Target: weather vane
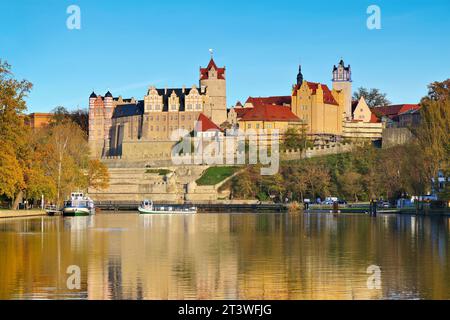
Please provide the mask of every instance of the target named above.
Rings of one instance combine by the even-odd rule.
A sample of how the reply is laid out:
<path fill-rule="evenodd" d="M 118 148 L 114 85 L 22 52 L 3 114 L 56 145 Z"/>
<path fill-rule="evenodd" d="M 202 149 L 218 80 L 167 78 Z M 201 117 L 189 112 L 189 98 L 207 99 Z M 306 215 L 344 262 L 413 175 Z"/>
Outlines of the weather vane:
<path fill-rule="evenodd" d="M 211 57 L 212 59 L 213 57 L 213 49 L 209 49 L 209 50 Z"/>

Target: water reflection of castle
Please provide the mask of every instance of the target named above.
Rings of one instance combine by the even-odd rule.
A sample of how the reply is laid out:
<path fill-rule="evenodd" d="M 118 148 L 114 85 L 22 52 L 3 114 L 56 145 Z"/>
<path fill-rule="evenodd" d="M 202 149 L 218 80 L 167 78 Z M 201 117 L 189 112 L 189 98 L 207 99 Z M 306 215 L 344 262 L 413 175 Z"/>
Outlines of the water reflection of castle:
<path fill-rule="evenodd" d="M 124 233 L 113 233 L 105 243 L 109 243 L 99 260 L 89 262 L 92 270 L 107 270 L 103 273 L 94 272 L 89 277 L 89 299 L 259 299 L 336 298 L 336 294 L 342 298 L 351 299 L 357 297 L 378 297 L 379 292 L 367 292 L 367 289 L 352 289 L 354 283 L 347 280 L 354 278 L 353 271 L 347 268 L 334 273 L 320 272 L 320 266 L 309 259 L 317 253 L 314 248 L 304 256 L 291 253 L 299 251 L 301 244 L 297 241 L 287 242 L 283 237 L 284 232 L 292 235 L 305 226 L 303 222 L 299 225 L 291 221 L 287 224 L 282 215 L 266 216 L 256 216 L 211 215 L 202 217 L 190 216 L 140 216 L 126 224 Z M 311 238 L 318 236 L 320 228 L 329 227 L 331 222 L 326 219 L 321 223 L 311 226 L 315 230 L 310 234 Z M 327 258 L 325 253 L 318 256 L 319 260 Z M 303 288 L 301 290 L 291 290 L 290 286 Z M 285 230 L 287 225 L 294 230 Z M 275 234 L 275 238 L 266 236 Z"/>
<path fill-rule="evenodd" d="M 351 299 L 393 297 L 450 298 L 448 279 L 450 273 L 449 246 L 449 219 L 442 217 L 379 216 L 376 220 L 365 217 L 302 216 L 282 215 L 226 215 L 170 216 L 108 215 L 93 216 L 92 224 L 80 229 L 80 219 L 44 218 L 0 221 L 0 242 L 5 244 L 0 253 L 0 260 L 9 262 L 0 265 L 0 298 L 50 298 L 67 297 L 97 299 L 172 299 L 176 298 L 221 299 Z M 366 269 L 369 264 L 379 264 L 383 269 L 382 290 L 368 290 Z M 81 291 L 71 291 L 66 288 L 66 267 L 74 264 L 81 268 Z"/>

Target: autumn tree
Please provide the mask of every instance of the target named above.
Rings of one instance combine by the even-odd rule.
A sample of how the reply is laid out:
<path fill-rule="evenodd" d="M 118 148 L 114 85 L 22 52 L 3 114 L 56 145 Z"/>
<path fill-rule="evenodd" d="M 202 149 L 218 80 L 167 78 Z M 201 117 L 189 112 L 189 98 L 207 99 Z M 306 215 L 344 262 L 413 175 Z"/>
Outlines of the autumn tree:
<path fill-rule="evenodd" d="M 358 196 L 362 191 L 363 186 L 362 185 L 362 175 L 357 172 L 353 171 L 347 171 L 339 177 L 339 181 L 343 192 L 348 199 L 352 198 L 356 203 L 358 200 Z"/>
<path fill-rule="evenodd" d="M 18 81 L 14 78 L 9 63 L 0 61 L 0 136 L 2 140 L 0 146 L 0 195 L 4 195 L 8 198 L 13 200 L 13 207 L 16 208 L 22 196 L 25 185 L 24 173 L 25 161 L 28 154 L 26 149 L 27 129 L 24 122 L 26 107 L 25 99 L 32 88 L 32 84 L 25 80 Z"/>
<path fill-rule="evenodd" d="M 72 122 L 68 122 L 56 125 L 50 128 L 48 140 L 45 147 L 51 150 L 50 157 L 47 162 L 57 187 L 56 200 L 59 204 L 62 198 L 74 190 L 86 188 L 86 181 L 82 170 L 88 166 L 88 147 L 85 136 L 80 127 Z"/>
<path fill-rule="evenodd" d="M 424 158 L 423 169 L 426 173 L 429 180 L 437 177 L 439 171 L 443 171 L 446 176 L 450 176 L 449 160 L 450 162 L 450 78 L 442 82 L 435 82 L 429 85 L 429 94 L 421 100 L 421 123 L 416 132 L 421 152 Z"/>
<path fill-rule="evenodd" d="M 81 129 L 87 136 L 89 132 L 89 118 L 88 111 L 85 109 L 78 108 L 74 110 L 70 111 L 62 106 L 58 106 L 51 111 L 53 115 L 51 120 L 50 125 L 54 125 L 68 122 L 72 122 L 78 125 Z"/>
<path fill-rule="evenodd" d="M 330 180 L 330 176 L 328 168 L 324 164 L 311 161 L 307 161 L 302 169 L 302 173 L 304 174 L 306 180 L 312 197 L 320 196 L 323 197 L 327 195 L 329 190 Z"/>
<path fill-rule="evenodd" d="M 109 187 L 109 180 L 110 176 L 107 168 L 100 160 L 95 159 L 89 160 L 88 167 L 88 186 L 96 190 L 105 189 Z"/>
<path fill-rule="evenodd" d="M 293 166 L 282 167 L 284 179 L 286 180 L 286 188 L 288 192 L 292 194 L 292 199 L 296 199 L 303 203 L 304 197 L 308 190 L 308 178 L 303 171 L 299 170 L 299 165 L 291 165 Z"/>
<path fill-rule="evenodd" d="M 234 198 L 243 199 L 249 198 L 253 198 L 256 195 L 254 182 L 252 181 L 251 176 L 248 170 L 245 170 L 245 171 L 238 175 L 232 178 L 232 193 Z"/>
<path fill-rule="evenodd" d="M 54 185 L 56 203 L 61 204 L 63 199 L 67 197 L 72 191 L 81 190 L 86 190 L 90 187 L 96 190 L 108 188 L 109 182 L 109 175 L 107 167 L 99 160 L 89 160 L 89 150 L 86 133 L 75 123 L 71 119 L 60 118 L 60 121 L 54 123 L 43 131 L 37 148 L 42 160 L 41 162 L 43 170 L 50 175 Z"/>

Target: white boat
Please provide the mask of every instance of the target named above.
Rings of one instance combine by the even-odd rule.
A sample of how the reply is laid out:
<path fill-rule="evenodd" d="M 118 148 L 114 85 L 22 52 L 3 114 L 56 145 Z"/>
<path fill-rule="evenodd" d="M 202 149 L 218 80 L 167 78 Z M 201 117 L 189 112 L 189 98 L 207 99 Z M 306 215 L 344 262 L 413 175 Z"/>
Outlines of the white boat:
<path fill-rule="evenodd" d="M 138 210 L 140 214 L 188 214 L 197 213 L 197 208 L 195 207 L 184 207 L 162 206 L 155 206 L 151 200 L 145 200 L 139 205 Z"/>
<path fill-rule="evenodd" d="M 64 216 L 86 216 L 95 214 L 95 208 L 93 200 L 88 197 L 83 195 L 83 193 L 79 192 L 72 192 L 70 200 L 64 202 L 64 206 L 62 211 Z"/>

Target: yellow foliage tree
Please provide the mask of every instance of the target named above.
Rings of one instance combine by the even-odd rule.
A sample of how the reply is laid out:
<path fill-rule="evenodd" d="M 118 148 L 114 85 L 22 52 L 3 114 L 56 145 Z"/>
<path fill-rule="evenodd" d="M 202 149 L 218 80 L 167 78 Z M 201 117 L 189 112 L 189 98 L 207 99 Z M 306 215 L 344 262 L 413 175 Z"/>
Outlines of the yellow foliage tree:
<path fill-rule="evenodd" d="M 89 161 L 88 170 L 88 186 L 96 190 L 103 189 L 105 189 L 109 187 L 109 175 L 108 168 L 99 160 L 94 159 Z"/>
<path fill-rule="evenodd" d="M 26 109 L 25 99 L 32 87 L 31 83 L 25 80 L 19 81 L 14 78 L 9 64 L 0 60 L 0 135 L 1 139 L 0 174 L 0 195 L 13 200 L 13 208 L 16 208 L 26 186 L 24 175 L 26 163 L 26 158 L 28 154 L 26 150 L 27 146 L 27 129 L 24 124 L 24 115 L 23 113 Z"/>

